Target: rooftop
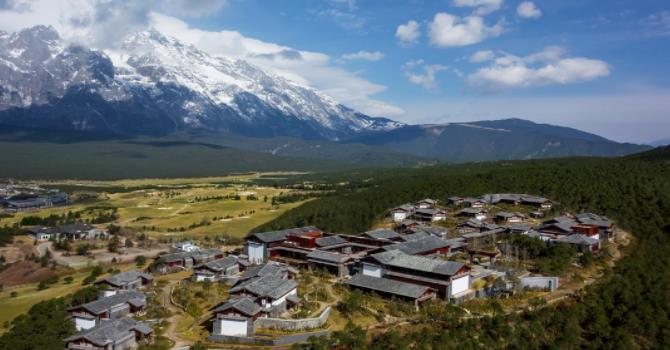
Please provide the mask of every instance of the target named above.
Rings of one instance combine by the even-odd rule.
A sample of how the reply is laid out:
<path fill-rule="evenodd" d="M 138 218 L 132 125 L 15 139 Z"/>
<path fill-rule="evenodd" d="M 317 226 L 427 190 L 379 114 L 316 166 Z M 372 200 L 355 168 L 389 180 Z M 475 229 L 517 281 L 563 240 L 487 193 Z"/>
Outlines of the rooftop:
<path fill-rule="evenodd" d="M 323 247 L 330 246 L 347 243 L 348 241 L 342 237 L 338 235 L 332 235 L 334 236 L 329 236 L 315 239 L 315 243 L 320 247 Z"/>
<path fill-rule="evenodd" d="M 143 334 L 147 335 L 153 332 L 152 328 L 146 324 L 126 317 L 118 319 L 102 321 L 100 324 L 90 329 L 82 331 L 64 340 L 68 342 L 80 339 L 84 339 L 99 346 L 103 346 L 122 339 L 128 335 L 128 332 L 135 330 Z"/>
<path fill-rule="evenodd" d="M 227 301 L 212 308 L 211 311 L 215 313 L 225 311 L 232 308 L 242 314 L 249 316 L 253 316 L 257 314 L 261 311 L 261 307 L 257 304 L 250 298 L 246 297 L 240 298 L 235 298 L 227 300 Z"/>
<path fill-rule="evenodd" d="M 448 247 L 449 243 L 442 239 L 437 237 L 427 235 L 427 236 L 416 239 L 411 240 L 404 242 L 393 244 L 383 247 L 384 250 L 390 251 L 394 250 L 398 250 L 410 255 L 419 254 L 443 248 Z"/>
<path fill-rule="evenodd" d="M 429 288 L 424 286 L 383 278 L 374 277 L 361 274 L 358 274 L 343 283 L 347 285 L 400 296 L 415 299 L 419 298 L 429 291 Z"/>
<path fill-rule="evenodd" d="M 451 276 L 455 274 L 464 267 L 464 264 L 451 261 L 438 260 L 419 256 L 408 255 L 398 250 L 394 250 L 371 255 L 374 259 L 385 265 L 425 272 L 447 276 Z"/>
<path fill-rule="evenodd" d="M 259 240 L 264 243 L 270 243 L 275 242 L 282 241 L 286 239 L 287 235 L 292 234 L 305 234 L 311 232 L 320 231 L 319 229 L 313 226 L 308 226 L 306 227 L 294 228 L 282 230 L 257 233 L 255 233 L 250 236 Z"/>
<path fill-rule="evenodd" d="M 144 293 L 133 291 L 122 291 L 124 292 L 119 292 L 114 295 L 108 297 L 104 297 L 94 301 L 70 308 L 72 310 L 82 308 L 93 314 L 99 314 L 108 310 L 112 307 L 124 303 L 128 303 L 136 307 L 140 307 L 146 305 L 146 296 Z"/>
<path fill-rule="evenodd" d="M 371 238 L 378 239 L 396 239 L 401 237 L 401 235 L 394 231 L 389 229 L 378 229 L 376 230 L 368 231 L 362 234 L 364 235 Z"/>
<path fill-rule="evenodd" d="M 105 278 L 95 283 L 106 282 L 113 285 L 118 286 L 122 286 L 135 281 L 140 278 L 148 280 L 153 280 L 153 275 L 136 270 L 129 270 L 131 271 L 122 272 Z"/>

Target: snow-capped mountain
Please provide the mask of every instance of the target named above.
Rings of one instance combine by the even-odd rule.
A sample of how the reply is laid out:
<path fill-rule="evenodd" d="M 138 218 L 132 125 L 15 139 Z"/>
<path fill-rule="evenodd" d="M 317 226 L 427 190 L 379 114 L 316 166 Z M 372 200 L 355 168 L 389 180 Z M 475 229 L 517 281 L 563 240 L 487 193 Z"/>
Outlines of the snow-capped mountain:
<path fill-rule="evenodd" d="M 117 50 L 104 52 L 76 45 L 67 45 L 52 27 L 38 26 L 10 34 L 0 32 L 0 123 L 19 126 L 101 131 L 125 134 L 163 134 L 183 130 L 200 130 L 223 131 L 252 136 L 289 136 L 338 140 L 361 132 L 390 130 L 403 125 L 391 120 L 366 116 L 342 105 L 323 93 L 269 73 L 243 60 L 212 56 L 192 46 L 152 30 L 136 33 L 126 38 Z"/>

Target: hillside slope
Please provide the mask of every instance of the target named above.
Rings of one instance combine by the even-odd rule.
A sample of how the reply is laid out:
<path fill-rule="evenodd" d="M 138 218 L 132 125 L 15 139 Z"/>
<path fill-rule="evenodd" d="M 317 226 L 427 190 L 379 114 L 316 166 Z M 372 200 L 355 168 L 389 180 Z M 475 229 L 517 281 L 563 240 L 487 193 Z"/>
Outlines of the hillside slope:
<path fill-rule="evenodd" d="M 619 156 L 650 149 L 650 147 L 611 141 L 596 135 L 569 128 L 545 124 L 539 124 L 519 119 L 504 119 L 504 120 L 457 123 L 442 125 L 409 125 L 388 131 L 364 133 L 351 138 L 346 142 L 356 142 L 388 148 L 399 152 L 436 158 L 444 161 L 459 162 L 499 160 L 551 158 L 573 156 Z"/>

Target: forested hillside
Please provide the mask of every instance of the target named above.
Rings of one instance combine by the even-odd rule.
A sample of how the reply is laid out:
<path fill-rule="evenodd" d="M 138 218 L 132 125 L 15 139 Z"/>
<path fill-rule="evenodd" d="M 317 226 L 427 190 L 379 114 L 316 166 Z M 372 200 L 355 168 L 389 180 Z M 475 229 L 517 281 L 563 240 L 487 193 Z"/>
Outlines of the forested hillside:
<path fill-rule="evenodd" d="M 489 192 L 526 192 L 542 195 L 559 201 L 561 208 L 568 210 L 586 210 L 604 214 L 615 220 L 619 226 L 632 232 L 637 238 L 627 252 L 627 256 L 597 283 L 587 288 L 585 293 L 559 305 L 520 314 L 462 320 L 454 309 L 430 310 L 420 325 L 409 327 L 405 332 L 394 330 L 369 342 L 362 330 L 353 328 L 347 332 L 334 334 L 333 339 L 313 342 L 311 348 L 324 348 L 335 342 L 346 348 L 404 349 L 411 346 L 419 349 L 532 348 L 566 349 L 587 348 L 615 349 L 662 348 L 670 343 L 670 201 L 670 168 L 666 151 L 658 150 L 634 157 L 614 159 L 583 158 L 525 162 L 504 162 L 425 169 L 377 180 L 371 179 L 369 188 L 353 190 L 310 202 L 259 228 L 263 230 L 311 224 L 336 232 L 358 233 L 368 229 L 373 222 L 382 218 L 387 208 L 419 198 L 430 197 L 443 200 L 452 195 L 477 195 Z"/>

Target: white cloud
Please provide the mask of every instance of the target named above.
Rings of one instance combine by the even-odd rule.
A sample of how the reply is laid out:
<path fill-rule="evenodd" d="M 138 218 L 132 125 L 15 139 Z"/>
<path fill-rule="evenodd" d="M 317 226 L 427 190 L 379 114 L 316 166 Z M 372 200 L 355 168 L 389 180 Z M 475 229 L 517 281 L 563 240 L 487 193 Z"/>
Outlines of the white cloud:
<path fill-rule="evenodd" d="M 542 16 L 542 13 L 540 9 L 536 7 L 536 6 L 533 2 L 529 1 L 523 1 L 518 5 L 517 9 L 517 13 L 520 17 L 527 18 L 538 18 Z"/>
<path fill-rule="evenodd" d="M 480 50 L 471 55 L 469 59 L 469 62 L 474 63 L 479 63 L 491 60 L 495 58 L 495 55 L 493 51 L 489 50 Z"/>
<path fill-rule="evenodd" d="M 377 51 L 373 52 L 365 51 L 359 51 L 355 53 L 345 54 L 341 56 L 341 59 L 347 61 L 356 60 L 375 61 L 379 61 L 384 58 L 385 55 L 381 52 Z"/>
<path fill-rule="evenodd" d="M 221 10 L 228 4 L 228 0 L 162 0 L 159 5 L 160 11 L 164 13 L 177 16 L 198 17 L 214 15 Z"/>
<path fill-rule="evenodd" d="M 646 25 L 651 30 L 651 34 L 656 35 L 670 35 L 670 11 L 666 10 L 658 13 L 652 14 L 648 16 L 642 20 L 642 24 Z"/>
<path fill-rule="evenodd" d="M 482 16 L 494 12 L 498 10 L 502 7 L 504 0 L 452 0 L 452 6 L 457 7 L 472 7 L 476 8 L 473 14 Z"/>
<path fill-rule="evenodd" d="M 562 85 L 593 80 L 610 75 L 610 67 L 605 61 L 579 57 L 563 57 L 565 52 L 562 48 L 553 46 L 539 52 L 523 57 L 506 54 L 496 58 L 490 66 L 481 68 L 476 71 L 468 77 L 468 84 L 480 90 L 492 91 L 508 88 L 522 88 L 534 86 L 552 85 L 557 84 Z"/>
<path fill-rule="evenodd" d="M 405 24 L 398 25 L 395 35 L 401 44 L 406 45 L 411 44 L 417 42 L 421 35 L 420 28 L 420 24 L 414 20 L 410 20 Z"/>
<path fill-rule="evenodd" d="M 447 13 L 437 13 L 432 21 L 429 25 L 429 36 L 431 44 L 441 47 L 455 47 L 471 45 L 481 42 L 486 39 L 492 37 L 496 37 L 502 34 L 503 30 L 503 20 L 490 27 L 485 24 L 483 18 L 479 16 L 468 16 L 463 18 Z"/>
<path fill-rule="evenodd" d="M 448 70 L 448 67 L 437 64 L 427 64 L 422 59 L 409 61 L 403 65 L 403 70 L 409 82 L 413 84 L 421 86 L 428 90 L 433 90 L 437 87 L 436 78 L 437 73 Z"/>

